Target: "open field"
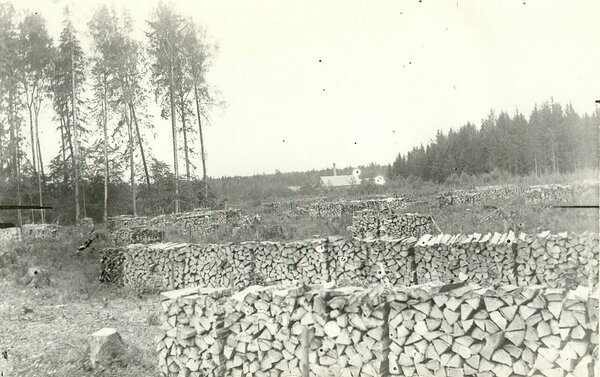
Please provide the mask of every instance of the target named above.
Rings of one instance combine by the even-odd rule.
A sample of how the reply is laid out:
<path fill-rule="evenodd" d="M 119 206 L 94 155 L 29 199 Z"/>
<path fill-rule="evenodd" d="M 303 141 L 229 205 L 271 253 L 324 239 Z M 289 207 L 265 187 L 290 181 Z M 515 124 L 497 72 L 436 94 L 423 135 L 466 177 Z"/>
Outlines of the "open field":
<path fill-rule="evenodd" d="M 0 307 L 0 331 L 5 335 L 0 338 L 0 352 L 6 351 L 6 358 L 0 366 L 8 371 L 5 376 L 158 376 L 154 337 L 159 333 L 159 299 L 156 292 L 139 292 L 123 287 L 109 286 L 99 283 L 99 250 L 109 245 L 109 237 L 100 229 L 102 237 L 93 244 L 93 249 L 78 254 L 74 251 L 87 236 L 77 228 L 64 227 L 58 238 L 47 240 L 30 240 L 2 244 L 2 251 L 12 254 L 14 263 L 0 267 L 0 288 L 4 294 Z M 422 200 L 410 205 L 405 211 L 431 214 L 441 231 L 445 233 L 502 232 L 510 230 L 532 233 L 549 230 L 553 233 L 568 231 L 579 232 L 598 230 L 598 210 L 582 208 L 549 208 L 538 205 L 526 205 L 521 201 L 490 203 L 483 205 L 454 205 L 442 207 L 429 200 Z M 353 222 L 349 216 L 331 219 L 311 218 L 293 213 L 260 213 L 260 208 L 252 207 L 260 216 L 260 221 L 245 227 L 222 226 L 213 234 L 201 236 L 185 234 L 175 229 L 167 229 L 166 241 L 205 243 L 240 242 L 247 240 L 269 240 L 286 241 L 333 235 L 349 236 L 347 228 Z M 103 327 L 115 327 L 121 334 L 128 347 L 127 353 L 117 362 L 105 369 L 92 369 L 88 360 L 88 345 L 90 334 Z M 23 286 L 20 279 L 31 266 L 48 269 L 53 281 L 49 287 L 37 288 Z"/>
<path fill-rule="evenodd" d="M 156 314 L 158 301 L 156 295 L 140 295 L 127 289 L 101 285 L 98 280 L 98 255 L 88 252 L 75 256 L 75 251 L 83 237 L 65 228 L 60 238 L 41 241 L 26 241 L 8 246 L 18 259 L 18 264 L 0 269 L 0 289 L 2 296 L 0 307 L 0 352 L 6 352 L 7 359 L 2 360 L 0 367 L 10 370 L 2 376 L 155 376 L 156 356 L 154 352 L 154 338 L 158 330 L 158 320 Z M 87 350 L 90 334 L 103 327 L 116 327 L 129 347 L 128 354 L 123 355 L 122 362 L 106 370 L 91 370 Z M 18 280 L 30 266 L 39 266 L 49 270 L 53 282 L 49 287 L 35 288 L 23 286 Z"/>

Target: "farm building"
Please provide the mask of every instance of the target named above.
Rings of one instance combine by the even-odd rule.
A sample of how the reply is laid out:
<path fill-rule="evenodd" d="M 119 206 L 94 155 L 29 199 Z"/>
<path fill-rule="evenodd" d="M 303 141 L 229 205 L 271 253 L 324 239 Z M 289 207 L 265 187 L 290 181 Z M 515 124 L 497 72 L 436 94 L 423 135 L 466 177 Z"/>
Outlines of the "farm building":
<path fill-rule="evenodd" d="M 361 173 L 361 169 L 354 169 L 351 175 L 336 175 L 336 166 L 337 165 L 333 164 L 333 176 L 324 176 L 320 177 L 320 182 L 323 187 L 344 187 L 349 186 L 360 185 L 363 180 L 366 181 L 373 182 L 376 184 L 381 185 L 385 183 L 383 177 L 379 176 L 372 178 L 364 178 L 364 179 L 360 177 Z"/>

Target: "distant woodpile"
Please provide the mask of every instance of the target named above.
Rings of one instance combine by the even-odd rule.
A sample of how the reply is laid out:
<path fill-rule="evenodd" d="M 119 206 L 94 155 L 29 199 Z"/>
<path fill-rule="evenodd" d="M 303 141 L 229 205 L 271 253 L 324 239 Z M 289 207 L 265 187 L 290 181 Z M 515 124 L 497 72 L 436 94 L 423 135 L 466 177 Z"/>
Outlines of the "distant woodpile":
<path fill-rule="evenodd" d="M 450 191 L 437 195 L 437 200 L 440 205 L 450 205 L 477 204 L 485 202 L 501 200 L 505 201 L 519 198 L 523 198 L 527 204 L 552 203 L 562 203 L 575 201 L 579 198 L 590 194 L 597 199 L 598 195 L 599 187 L 597 182 L 589 182 L 585 181 L 566 185 L 553 184 L 529 186 L 511 185 L 489 186 L 482 187 L 466 190 L 456 190 Z M 597 204 L 597 202 L 587 204 Z"/>
<path fill-rule="evenodd" d="M 417 237 L 434 232 L 433 218 L 429 215 L 414 213 L 398 213 L 367 211 L 362 211 L 353 217 L 352 224 L 352 232 L 354 237 L 364 238 L 373 237 L 393 237 L 395 238 L 412 236 Z"/>
<path fill-rule="evenodd" d="M 538 286 L 519 287 L 512 285 L 487 288 L 474 284 L 446 286 L 439 283 L 390 289 L 386 286 L 330 288 L 296 285 L 279 287 L 253 286 L 232 295 L 229 289 L 200 287 L 162 293 L 161 334 L 156 338 L 160 372 L 164 376 L 198 375 L 213 376 L 435 376 L 508 376 L 523 375 L 566 376 L 593 376 L 596 362 L 598 327 L 598 298 L 592 296 L 590 290 L 580 286 L 577 290 L 555 289 Z"/>
<path fill-rule="evenodd" d="M 22 233 L 24 238 L 31 239 L 38 239 L 51 238 L 56 236 L 59 228 L 54 224 L 24 224 L 22 228 Z"/>
<path fill-rule="evenodd" d="M 212 233 L 218 226 L 226 224 L 239 225 L 242 223 L 243 219 L 240 211 L 236 209 L 227 209 L 229 210 L 199 211 L 194 211 L 177 214 L 162 215 L 155 217 L 132 216 L 124 215 L 107 219 L 107 228 L 116 244 L 130 244 L 140 242 L 146 243 L 159 242 L 164 239 L 164 232 L 170 228 L 176 229 L 183 232 L 201 235 Z"/>
<path fill-rule="evenodd" d="M 218 244 L 187 244 L 167 243 L 148 245 L 138 244 L 119 249 L 120 253 L 110 252 L 110 256 L 122 258 L 122 273 L 124 285 L 156 289 L 182 288 L 199 285 L 211 287 L 224 286 L 243 288 L 256 283 L 271 284 L 294 280 L 309 283 L 334 280 L 360 285 L 381 282 L 399 286 L 438 281 L 456 284 L 465 280 L 484 285 L 542 283 L 552 287 L 570 287 L 578 284 L 596 285 L 598 281 L 598 233 L 562 233 L 554 236 L 548 232 L 532 235 L 521 234 L 517 237 L 510 233 L 459 235 L 426 235 L 418 239 L 411 237 L 399 239 L 345 239 L 333 237 L 292 242 L 253 242 Z M 114 270 L 115 265 L 108 256 L 102 259 L 102 271 Z"/>
<path fill-rule="evenodd" d="M 21 240 L 21 228 L 17 227 L 12 227 L 10 228 L 0 228 L 0 241 L 16 241 Z"/>
<path fill-rule="evenodd" d="M 56 237 L 58 233 L 59 227 L 54 224 L 24 224 L 22 228 L 18 227 L 4 228 L 0 229 L 0 241 L 6 241 L 28 239 L 43 239 Z"/>
<path fill-rule="evenodd" d="M 349 200 L 329 201 L 325 198 L 312 198 L 278 202 L 264 203 L 261 205 L 263 210 L 268 213 L 283 213 L 290 211 L 298 213 L 302 213 L 314 218 L 331 218 L 345 216 L 351 216 L 360 211 L 367 210 L 378 212 L 391 212 L 406 208 L 406 203 L 404 198 L 388 197 L 390 198 L 377 198 L 371 199 Z"/>

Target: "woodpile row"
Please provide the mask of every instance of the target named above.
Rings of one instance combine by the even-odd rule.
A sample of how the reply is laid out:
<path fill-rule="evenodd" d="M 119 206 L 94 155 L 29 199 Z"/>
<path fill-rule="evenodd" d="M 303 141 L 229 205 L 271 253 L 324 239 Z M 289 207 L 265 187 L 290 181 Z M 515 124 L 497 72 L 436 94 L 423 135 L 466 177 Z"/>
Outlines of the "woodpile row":
<path fill-rule="evenodd" d="M 22 228 L 17 227 L 5 228 L 0 229 L 0 241 L 6 241 L 28 239 L 43 239 L 56 237 L 58 233 L 59 227 L 54 224 L 24 224 Z"/>
<path fill-rule="evenodd" d="M 466 281 L 489 285 L 508 284 L 517 284 L 515 255 L 516 245 L 516 238 L 514 233 L 511 231 L 503 234 L 497 233 L 462 235 L 455 235 L 441 234 L 436 236 L 425 235 L 420 238 L 415 245 L 415 253 L 416 273 L 422 283 L 433 281 L 448 282 Z"/>
<path fill-rule="evenodd" d="M 379 213 L 371 211 L 361 211 L 352 219 L 352 232 L 354 237 L 364 238 L 375 237 L 405 237 L 410 236 L 415 237 L 419 237 L 425 234 L 430 234 L 434 232 L 434 221 L 432 216 L 415 213 Z"/>
<path fill-rule="evenodd" d="M 316 285 L 280 286 L 275 287 L 253 286 L 232 295 L 228 289 L 193 288 L 162 293 L 161 333 L 157 338 L 160 370 L 164 376 L 304 376 L 490 376 L 551 376 L 572 377 L 593 376 L 598 362 L 598 293 L 582 287 L 575 290 L 548 288 L 544 286 L 483 288 L 475 284 L 431 284 L 393 289 L 387 286 L 328 288 Z"/>
<path fill-rule="evenodd" d="M 187 244 L 165 243 L 148 245 L 136 244 L 120 249 L 119 254 L 112 251 L 101 261 L 101 273 L 109 274 L 120 266 L 125 286 L 158 289 L 173 289 L 199 285 L 211 287 L 232 287 L 241 288 L 256 284 L 269 285 L 292 281 L 307 283 L 318 283 L 324 281 L 360 285 L 380 282 L 395 286 L 403 286 L 437 281 L 452 283 L 467 281 L 483 285 L 512 284 L 523 285 L 540 283 L 553 287 L 594 286 L 598 284 L 598 233 L 562 233 L 554 236 L 548 232 L 532 235 L 520 234 L 517 238 L 513 232 L 505 233 L 461 235 L 426 235 L 419 238 L 346 239 L 334 237 L 285 243 L 275 242 L 246 242 L 238 244 Z M 122 255 L 122 264 L 111 262 L 118 254 Z"/>
<path fill-rule="evenodd" d="M 59 227 L 54 224 L 24 224 L 22 228 L 22 236 L 27 239 L 40 239 L 51 238 L 55 237 L 58 233 Z"/>
<path fill-rule="evenodd" d="M 239 225 L 244 221 L 240 211 L 236 209 L 229 209 L 227 210 L 203 211 L 194 211 L 177 214 L 161 215 L 153 218 L 137 216 L 130 216 L 126 215 L 114 217 L 107 220 L 107 228 L 113 239 L 116 244 L 130 244 L 140 242 L 155 242 L 162 241 L 164 237 L 164 231 L 171 227 L 187 233 L 193 233 L 199 235 L 212 233 L 218 226 L 226 224 Z"/>
<path fill-rule="evenodd" d="M 160 228 L 145 226 L 133 226 L 129 227 L 125 227 L 121 228 L 117 231 L 111 232 L 113 242 L 117 245 L 123 245 L 139 243 L 155 243 L 164 241 L 165 231 Z"/>
<path fill-rule="evenodd" d="M 511 200 L 517 198 L 523 198 L 525 202 L 530 204 L 547 203 L 562 203 L 575 200 L 586 195 L 592 195 L 592 197 L 598 198 L 598 183 L 585 181 L 576 183 L 569 185 L 561 185 L 555 184 L 530 186 L 508 185 L 478 187 L 470 190 L 456 190 L 443 193 L 437 196 L 438 204 L 443 205 L 478 204 L 483 202 L 499 200 Z"/>
<path fill-rule="evenodd" d="M 313 218 L 332 218 L 344 216 L 352 216 L 360 211 L 367 210 L 374 212 L 386 213 L 390 213 L 404 209 L 406 206 L 406 201 L 402 198 L 391 197 L 387 198 L 352 200 L 328 201 L 324 198 L 303 199 L 292 201 L 265 203 L 261 205 L 263 210 L 267 213 L 283 213 L 289 211 L 305 214 Z"/>
<path fill-rule="evenodd" d="M 536 284 L 544 284 L 554 287 L 572 287 L 588 280 L 589 287 L 597 283 L 599 272 L 599 241 L 598 234 L 575 234 L 561 233 L 554 235 L 547 231 L 534 236 L 521 234 L 518 241 L 516 258 L 517 268 L 517 277 L 519 285 Z"/>

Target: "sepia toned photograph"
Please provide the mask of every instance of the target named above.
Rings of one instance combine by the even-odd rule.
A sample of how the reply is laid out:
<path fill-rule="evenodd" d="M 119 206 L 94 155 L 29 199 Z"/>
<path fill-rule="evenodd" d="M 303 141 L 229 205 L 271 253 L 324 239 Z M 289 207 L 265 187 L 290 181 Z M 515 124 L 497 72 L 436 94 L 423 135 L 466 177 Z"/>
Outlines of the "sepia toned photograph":
<path fill-rule="evenodd" d="M 0 0 L 0 377 L 599 377 L 600 149 L 600 2 L 596 0 L 461 0 L 449 1 L 413 0 Z"/>

